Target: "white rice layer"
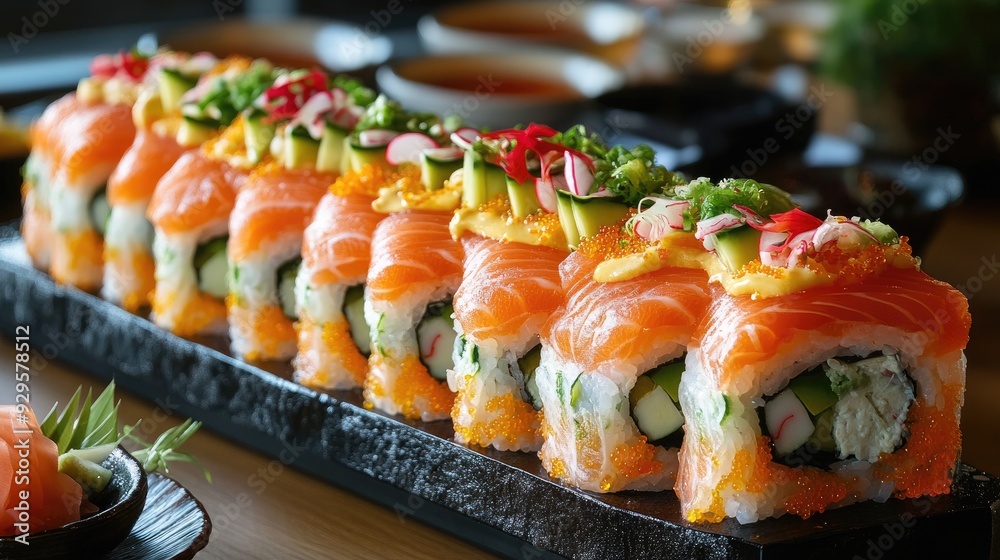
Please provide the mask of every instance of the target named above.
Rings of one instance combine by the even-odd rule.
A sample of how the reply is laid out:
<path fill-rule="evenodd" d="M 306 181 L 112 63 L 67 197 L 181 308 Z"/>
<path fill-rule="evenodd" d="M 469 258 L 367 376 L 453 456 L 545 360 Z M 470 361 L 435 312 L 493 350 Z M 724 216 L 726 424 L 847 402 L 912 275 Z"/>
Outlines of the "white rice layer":
<path fill-rule="evenodd" d="M 104 267 L 102 297 L 116 303 L 120 303 L 124 295 L 137 291 L 145 282 L 132 267 L 137 255 L 153 256 L 152 246 L 153 230 L 146 216 L 148 200 L 111 207 L 105 239 L 106 255 L 113 254 L 116 258 L 105 260 Z"/>

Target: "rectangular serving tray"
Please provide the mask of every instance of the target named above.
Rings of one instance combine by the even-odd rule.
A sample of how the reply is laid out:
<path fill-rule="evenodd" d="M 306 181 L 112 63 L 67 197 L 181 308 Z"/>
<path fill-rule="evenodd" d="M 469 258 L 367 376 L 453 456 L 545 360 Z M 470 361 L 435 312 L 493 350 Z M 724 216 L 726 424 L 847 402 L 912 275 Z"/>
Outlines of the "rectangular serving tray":
<path fill-rule="evenodd" d="M 691 524 L 684 521 L 673 492 L 597 495 L 567 487 L 549 478 L 535 455 L 465 447 L 453 442 L 450 422 L 410 422 L 363 408 L 360 392 L 317 392 L 291 382 L 289 364 L 249 365 L 230 356 L 225 338 L 188 340 L 174 335 L 91 294 L 59 284 L 30 265 L 15 223 L 0 225 L 0 330 L 11 337 L 17 325 L 30 325 L 32 345 L 44 359 L 60 359 L 152 401 L 167 399 L 182 414 L 194 417 L 219 434 L 275 458 L 289 459 L 293 466 L 505 557 L 523 559 L 569 557 L 587 559 L 642 558 L 685 559 L 858 558 L 876 560 L 931 557 L 1000 558 L 1000 479 L 961 464 L 950 496 L 851 505 L 802 520 L 791 515 L 742 526 L 732 519 L 716 524 Z"/>

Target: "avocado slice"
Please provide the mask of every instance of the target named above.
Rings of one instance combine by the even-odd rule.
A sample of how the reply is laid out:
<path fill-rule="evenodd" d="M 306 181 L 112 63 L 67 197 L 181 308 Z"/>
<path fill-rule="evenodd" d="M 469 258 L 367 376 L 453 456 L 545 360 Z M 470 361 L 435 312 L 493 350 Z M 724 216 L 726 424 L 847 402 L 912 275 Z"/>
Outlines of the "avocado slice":
<path fill-rule="evenodd" d="M 346 143 L 348 136 L 348 131 L 331 123 L 327 123 L 321 138 L 316 163 L 316 170 L 327 172 L 342 171 L 345 152 Z"/>
<path fill-rule="evenodd" d="M 484 161 L 481 155 L 469 149 L 465 154 L 463 162 L 463 203 L 470 208 L 477 208 L 497 196 L 507 192 L 506 175 L 500 167 Z"/>
<path fill-rule="evenodd" d="M 180 145 L 190 147 L 200 145 L 210 139 L 217 133 L 219 126 L 219 122 L 209 119 L 200 119 L 189 116 L 184 116 L 178 129 L 177 136 L 177 140 Z"/>
<path fill-rule="evenodd" d="M 679 403 L 679 385 L 682 375 L 685 370 L 685 364 L 683 360 L 677 360 L 659 366 L 648 374 L 652 381 L 664 389 L 666 392 L 675 403 Z"/>
<path fill-rule="evenodd" d="M 570 194 L 572 199 L 573 213 L 580 240 L 596 235 L 601 227 L 615 224 L 629 213 L 630 207 L 616 198 L 587 196 L 578 196 Z"/>
<path fill-rule="evenodd" d="M 581 239 L 573 212 L 572 194 L 566 191 L 560 190 L 556 190 L 557 200 L 557 211 L 560 223 L 567 240 L 569 247 L 575 249 L 579 244 Z"/>
<path fill-rule="evenodd" d="M 296 127 L 286 132 L 285 151 L 285 166 L 292 169 L 314 168 L 319 154 L 320 141 L 311 137 L 308 131 L 303 127 Z"/>
<path fill-rule="evenodd" d="M 365 147 L 360 145 L 354 141 L 349 139 L 347 144 L 350 161 L 350 170 L 359 171 L 365 164 L 371 164 L 383 166 L 387 166 L 386 155 L 386 146 L 375 146 Z"/>
<path fill-rule="evenodd" d="M 269 152 L 271 142 L 275 134 L 275 124 L 264 122 L 264 113 L 256 113 L 249 116 L 245 119 L 245 143 L 249 157 L 253 163 L 260 163 Z"/>
<path fill-rule="evenodd" d="M 541 208 L 536 195 L 534 181 L 529 180 L 523 183 L 519 183 L 509 176 L 506 179 L 507 191 L 511 205 L 512 213 L 516 218 L 523 218 L 540 210 Z"/>
<path fill-rule="evenodd" d="M 431 191 L 441 189 L 444 185 L 445 181 L 451 177 L 452 173 L 459 169 L 463 168 L 463 160 L 459 159 L 440 159 L 423 152 L 421 155 L 421 180 L 426 190 Z"/>
<path fill-rule="evenodd" d="M 745 265 L 759 258 L 759 252 L 760 232 L 749 226 L 741 226 L 735 229 L 716 234 L 715 249 L 717 256 L 730 273 L 736 273 Z"/>
<path fill-rule="evenodd" d="M 345 294 L 343 309 L 344 316 L 349 326 L 351 337 L 361 354 L 368 358 L 371 352 L 371 345 L 370 330 L 365 320 L 364 311 L 364 284 L 360 284 L 348 288 Z"/>
<path fill-rule="evenodd" d="M 581 380 L 583 375 L 581 372 L 574 381 L 571 387 L 570 402 L 571 406 L 575 407 L 582 395 L 582 385 Z"/>
<path fill-rule="evenodd" d="M 301 257 L 295 257 L 279 267 L 277 271 L 277 294 L 279 303 L 283 313 L 286 317 L 292 320 L 298 320 L 295 303 L 294 288 L 299 269 L 302 261 Z"/>
<path fill-rule="evenodd" d="M 816 416 L 835 405 L 838 400 L 837 394 L 833 391 L 830 380 L 822 369 L 818 368 L 811 371 L 803 373 L 791 380 L 789 387 L 806 407 L 811 415 Z"/>
<path fill-rule="evenodd" d="M 161 70 L 159 77 L 159 89 L 162 106 L 164 110 L 168 112 L 176 110 L 181 105 L 181 99 L 185 93 L 196 85 L 197 79 L 192 77 L 186 76 L 176 69 L 165 68 Z"/>
<path fill-rule="evenodd" d="M 523 376 L 525 391 L 528 397 L 528 402 L 537 410 L 541 410 L 542 404 L 535 377 L 536 371 L 540 364 L 540 359 L 541 345 L 539 344 L 532 348 L 517 360 L 518 366 Z"/>
<path fill-rule="evenodd" d="M 225 298 L 228 292 L 228 261 L 227 252 L 228 236 L 222 236 L 208 241 L 197 247 L 193 260 L 193 264 L 196 271 L 199 289 L 204 292 L 218 298 Z"/>

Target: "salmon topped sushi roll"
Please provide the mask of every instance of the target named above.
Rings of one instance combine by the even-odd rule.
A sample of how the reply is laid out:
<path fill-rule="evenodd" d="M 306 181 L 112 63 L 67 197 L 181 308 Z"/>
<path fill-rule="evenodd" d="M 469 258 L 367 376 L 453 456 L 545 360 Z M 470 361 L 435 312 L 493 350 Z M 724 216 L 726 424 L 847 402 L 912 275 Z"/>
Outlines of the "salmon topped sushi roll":
<path fill-rule="evenodd" d="M 302 251 L 302 263 L 297 277 L 295 291 L 298 340 L 298 353 L 293 363 L 296 381 L 308 386 L 329 389 L 349 389 L 361 387 L 368 372 L 367 360 L 371 352 L 370 332 L 364 316 L 364 287 L 370 263 L 372 238 L 377 226 L 387 215 L 373 210 L 372 205 L 381 187 L 395 183 L 402 177 L 387 165 L 367 164 L 356 170 L 349 170 L 339 177 L 319 202 L 311 222 L 305 230 Z"/>
<path fill-rule="evenodd" d="M 230 221 L 229 261 L 232 272 L 227 302 L 233 353 L 247 360 L 289 360 L 296 354 L 297 344 L 293 322 L 297 317 L 295 303 L 295 284 L 301 260 L 303 234 L 319 201 L 339 175 L 345 139 L 364 111 L 364 106 L 375 98 L 374 93 L 353 80 L 342 77 L 332 80 L 319 71 L 297 70 L 281 76 L 264 92 L 247 117 L 247 150 L 263 162 L 252 174 L 238 197 Z M 255 149 L 251 144 L 271 137 L 267 150 Z"/>
<path fill-rule="evenodd" d="M 192 56 L 180 52 L 154 59 L 154 67 L 150 70 L 152 86 L 142 92 L 131 111 L 136 130 L 135 139 L 108 180 L 106 194 L 109 211 L 104 247 L 104 267 L 102 297 L 134 312 L 149 303 L 149 296 L 154 286 L 154 263 L 152 251 L 153 229 L 145 214 L 156 184 L 186 149 L 196 147 L 181 145 L 177 139 L 176 129 L 180 119 L 180 97 L 194 86 L 198 78 L 217 64 L 215 57 L 204 53 Z"/>
<path fill-rule="evenodd" d="M 676 202 L 642 208 L 634 228 L 658 252 L 675 236 L 656 226 L 664 222 L 694 233 L 710 256 L 699 260 L 712 279 L 713 302 L 692 339 L 677 392 L 686 422 L 676 489 L 687 521 L 719 521 L 730 516 L 743 523 L 790 513 L 803 517 L 862 500 L 948 493 L 960 448 L 959 415 L 964 389 L 964 354 L 970 323 L 966 300 L 958 291 L 921 273 L 906 241 L 885 224 L 838 216 L 821 220 L 796 209 L 774 212 L 761 207 L 760 202 L 779 201 L 769 209 L 779 211 L 783 197 L 772 187 L 749 180 L 725 180 L 717 184 L 703 178 L 675 188 Z M 611 264 L 611 269 L 628 272 L 642 260 L 626 257 Z M 657 270 L 663 265 L 648 258 L 643 266 Z"/>
<path fill-rule="evenodd" d="M 364 313 L 370 336 L 369 368 L 364 384 L 365 404 L 388 413 L 426 421 L 448 418 L 454 399 L 445 381 L 455 337 L 451 301 L 462 276 L 462 247 L 449 233 L 450 217 L 462 198 L 460 180 L 463 152 L 454 146 L 441 147 L 450 134 L 434 115 L 409 113 L 381 96 L 369 107 L 347 145 L 353 170 L 372 163 L 395 166 L 394 183 L 382 186 L 372 208 L 388 216 L 379 223 L 372 236 L 370 267 L 365 280 Z M 350 310 L 345 296 L 345 312 Z"/>
<path fill-rule="evenodd" d="M 92 76 L 81 80 L 75 95 L 80 105 L 63 117 L 47 137 L 56 145 L 50 150 L 56 157 L 50 161 L 50 183 L 48 193 L 53 234 L 50 272 L 56 280 L 88 290 L 100 289 L 103 273 L 103 243 L 109 213 L 106 192 L 108 178 L 133 141 L 135 130 L 132 118 L 132 105 L 148 86 L 148 72 L 154 59 L 166 55 L 160 54 L 150 57 L 133 51 L 114 55 L 102 55 L 95 58 L 91 66 Z"/>
<path fill-rule="evenodd" d="M 198 85 L 182 98 L 182 112 L 185 116 L 178 133 L 180 139 L 216 135 L 198 148 L 184 153 L 158 182 L 146 212 L 154 228 L 155 287 L 152 300 L 153 319 L 156 324 L 179 335 L 220 334 L 227 332 L 225 299 L 229 292 L 229 272 L 227 252 L 230 214 L 235 205 L 237 195 L 254 167 L 246 148 L 244 119 L 237 117 L 250 100 L 256 99 L 273 81 L 278 71 L 266 61 L 248 61 L 230 64 L 227 70 L 207 75 L 209 86 Z M 191 117 L 197 110 L 203 117 Z"/>
<path fill-rule="evenodd" d="M 449 387 L 457 394 L 452 416 L 457 442 L 505 450 L 538 451 L 542 442 L 540 430 L 541 404 L 534 377 L 541 349 L 539 335 L 543 324 L 564 300 L 558 265 L 569 255 L 569 247 L 554 203 L 556 184 L 566 187 L 561 169 L 576 162 L 589 166 L 605 147 L 595 138 L 588 138 L 580 126 L 563 133 L 534 123 L 523 130 L 504 130 L 482 135 L 470 130 L 460 131 L 456 141 L 463 142 L 467 152 L 463 169 L 463 206 L 455 214 L 451 225 L 453 235 L 462 242 L 465 254 L 463 280 L 454 298 L 455 329 L 458 334 L 453 366 L 448 372 Z M 548 196 L 535 194 L 541 188 Z"/>
<path fill-rule="evenodd" d="M 21 229 L 27 252 L 35 267 L 47 271 L 51 264 L 51 248 L 54 238 L 51 221 L 51 210 L 50 195 L 54 168 L 60 157 L 60 137 L 59 130 L 63 123 L 73 114 L 86 106 L 74 93 L 70 93 L 48 106 L 37 121 L 32 124 L 29 135 L 32 148 L 25 164 L 22 189 L 23 209 L 23 217 Z"/>

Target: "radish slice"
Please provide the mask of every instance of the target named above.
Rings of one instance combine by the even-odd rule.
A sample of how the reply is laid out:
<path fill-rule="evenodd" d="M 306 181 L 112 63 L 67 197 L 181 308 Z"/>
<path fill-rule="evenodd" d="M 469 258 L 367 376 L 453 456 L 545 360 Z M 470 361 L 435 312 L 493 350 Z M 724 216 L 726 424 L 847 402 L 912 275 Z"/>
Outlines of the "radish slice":
<path fill-rule="evenodd" d="M 743 225 L 743 219 L 728 213 L 723 213 L 718 216 L 697 222 L 695 236 L 698 240 L 703 240 L 710 235 L 716 234 L 722 231 Z"/>
<path fill-rule="evenodd" d="M 441 148 L 432 148 L 423 150 L 421 153 L 431 159 L 437 161 L 451 161 L 463 159 L 465 152 L 461 149 L 453 147 L 443 147 Z"/>
<path fill-rule="evenodd" d="M 873 235 L 858 224 L 849 220 L 841 221 L 835 217 L 830 217 L 819 227 L 814 231 L 812 242 L 815 247 L 820 249 L 831 243 L 835 242 L 840 249 L 847 249 L 865 246 L 877 241 Z"/>
<path fill-rule="evenodd" d="M 420 154 L 425 150 L 439 148 L 440 146 L 433 138 L 421 133 L 412 132 L 401 134 L 392 138 L 387 147 L 386 156 L 386 161 L 392 165 L 399 165 L 404 162 L 408 162 L 416 164 L 420 162 Z"/>
<path fill-rule="evenodd" d="M 733 205 L 733 208 L 741 214 L 747 224 L 756 229 L 762 229 L 760 228 L 766 224 L 767 220 L 748 207 L 741 205 Z"/>
<path fill-rule="evenodd" d="M 479 139 L 480 133 L 478 130 L 467 127 L 458 129 L 450 135 L 450 138 L 453 143 L 463 149 L 467 149 L 471 147 L 473 143 Z"/>
<path fill-rule="evenodd" d="M 553 178 L 546 179 L 538 177 L 535 181 L 535 193 L 538 200 L 539 204 L 544 211 L 548 213 L 556 213 L 558 206 L 556 189 L 553 183 Z"/>
<path fill-rule="evenodd" d="M 358 139 L 360 146 L 368 148 L 386 146 L 391 140 L 400 134 L 392 130 L 380 129 L 370 129 L 359 132 Z"/>
<path fill-rule="evenodd" d="M 564 152 L 565 164 L 565 176 L 568 190 L 576 195 L 583 196 L 588 195 L 593 185 L 595 179 L 588 166 L 581 158 L 569 151 Z"/>
<path fill-rule="evenodd" d="M 334 107 L 333 97 L 331 92 L 325 91 L 313 95 L 299 110 L 294 118 L 290 123 L 290 128 L 300 125 L 305 127 L 313 139 L 319 139 L 322 135 L 324 128 L 323 115 Z"/>
<path fill-rule="evenodd" d="M 644 197 L 639 204 L 640 212 L 630 220 L 634 232 L 642 238 L 650 240 L 657 240 L 671 230 L 684 230 L 684 213 L 690 206 L 689 201 L 667 199 L 659 197 Z"/>

